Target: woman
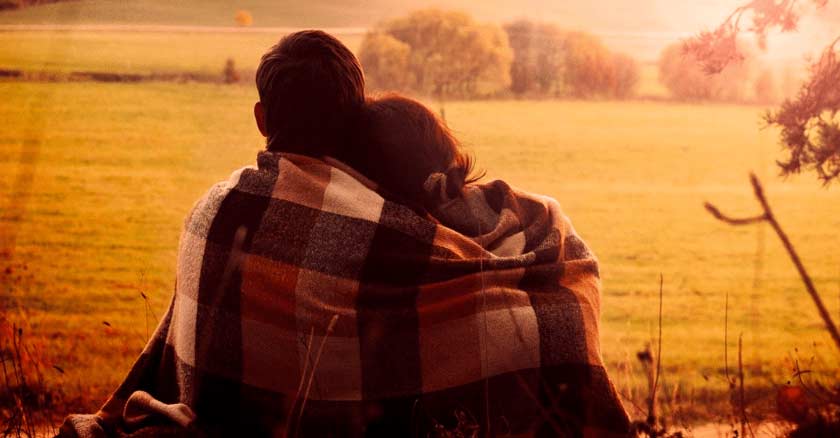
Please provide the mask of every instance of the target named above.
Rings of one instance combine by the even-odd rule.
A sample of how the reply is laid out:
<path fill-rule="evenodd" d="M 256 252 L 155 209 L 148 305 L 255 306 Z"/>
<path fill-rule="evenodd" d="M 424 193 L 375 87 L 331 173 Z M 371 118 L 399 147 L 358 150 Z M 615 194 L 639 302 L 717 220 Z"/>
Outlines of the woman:
<path fill-rule="evenodd" d="M 484 175 L 474 171 L 474 161 L 462 148 L 458 141 L 440 119 L 420 102 L 399 95 L 394 94 L 379 98 L 367 99 L 362 140 L 362 153 L 351 159 L 349 164 L 379 185 L 380 189 L 398 201 L 422 213 L 435 211 L 443 199 L 430 180 L 445 176 L 447 197 L 454 198 L 460 195 L 465 185 L 476 181 Z"/>

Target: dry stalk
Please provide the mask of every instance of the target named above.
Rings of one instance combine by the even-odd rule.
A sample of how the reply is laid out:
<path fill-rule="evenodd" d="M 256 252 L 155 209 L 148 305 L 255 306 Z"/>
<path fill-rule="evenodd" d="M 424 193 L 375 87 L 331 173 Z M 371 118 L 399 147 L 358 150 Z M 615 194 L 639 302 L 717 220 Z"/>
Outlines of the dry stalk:
<path fill-rule="evenodd" d="M 295 435 L 298 436 L 300 429 L 300 425 L 305 407 L 312 384 L 314 380 L 314 376 L 316 371 L 327 340 L 332 333 L 339 317 L 337 313 L 331 319 L 324 335 L 322 339 L 310 370 L 307 382 L 306 387 L 298 413 L 297 421 L 296 422 Z"/>
<path fill-rule="evenodd" d="M 660 272 L 659 302 L 658 323 L 658 332 L 657 351 L 655 359 L 656 361 L 656 368 L 651 393 L 649 408 L 648 422 L 651 427 L 655 427 L 656 417 L 656 400 L 657 392 L 661 370 L 662 333 L 663 301 L 663 287 L 664 279 L 662 274 Z"/>

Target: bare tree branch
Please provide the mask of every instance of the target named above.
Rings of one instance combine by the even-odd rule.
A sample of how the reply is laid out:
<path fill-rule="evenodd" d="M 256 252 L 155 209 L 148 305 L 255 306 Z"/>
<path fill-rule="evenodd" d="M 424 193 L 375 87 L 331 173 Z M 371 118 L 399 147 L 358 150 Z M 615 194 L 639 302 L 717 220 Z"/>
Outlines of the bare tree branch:
<path fill-rule="evenodd" d="M 705 204 L 706 209 L 717 219 L 731 225 L 743 225 L 757 223 L 765 221 L 770 224 L 778 236 L 795 266 L 807 291 L 813 300 L 824 323 L 836 346 L 840 351 L 840 333 L 827 310 L 802 262 L 789 239 L 776 219 L 764 193 L 763 187 L 755 174 L 751 174 L 750 178 L 754 193 L 762 208 L 763 214 L 755 217 L 747 218 L 733 218 L 722 213 L 713 205 L 709 203 Z"/>

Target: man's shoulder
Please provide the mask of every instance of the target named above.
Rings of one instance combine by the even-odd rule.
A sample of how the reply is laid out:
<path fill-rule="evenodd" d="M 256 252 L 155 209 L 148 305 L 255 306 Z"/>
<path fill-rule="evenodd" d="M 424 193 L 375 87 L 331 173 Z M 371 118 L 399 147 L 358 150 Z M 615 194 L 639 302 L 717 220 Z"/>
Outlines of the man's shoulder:
<path fill-rule="evenodd" d="M 220 206 L 225 198 L 240 185 L 244 175 L 257 171 L 256 166 L 246 166 L 234 171 L 228 179 L 215 183 L 196 201 L 185 219 L 184 227 L 195 231 L 206 230 L 218 212 Z"/>

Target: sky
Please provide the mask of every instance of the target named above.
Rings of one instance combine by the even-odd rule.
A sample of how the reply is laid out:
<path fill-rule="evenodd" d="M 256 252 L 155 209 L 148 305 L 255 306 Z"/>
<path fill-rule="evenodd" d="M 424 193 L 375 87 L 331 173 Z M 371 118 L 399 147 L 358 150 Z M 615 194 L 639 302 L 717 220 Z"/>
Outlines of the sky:
<path fill-rule="evenodd" d="M 479 19 L 490 21 L 507 21 L 514 17 L 534 18 L 553 21 L 566 28 L 589 31 L 600 35 L 606 43 L 616 49 L 632 52 L 643 58 L 655 59 L 662 47 L 681 38 L 712 29 L 719 24 L 736 8 L 749 0 L 610 0 L 576 1 L 544 0 L 487 0 L 480 2 L 470 2 L 466 0 L 451 0 L 445 3 L 427 2 L 442 7 L 462 6 Z M 823 11 L 817 11 L 808 0 L 803 0 L 801 5 L 807 8 L 797 32 L 783 35 L 770 35 L 768 51 L 762 56 L 774 60 L 801 59 L 808 55 L 816 56 L 820 50 L 840 35 L 840 0 L 830 0 L 828 5 Z"/>

